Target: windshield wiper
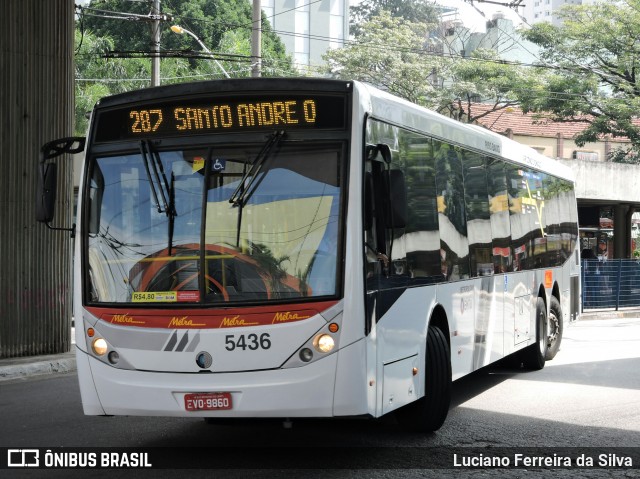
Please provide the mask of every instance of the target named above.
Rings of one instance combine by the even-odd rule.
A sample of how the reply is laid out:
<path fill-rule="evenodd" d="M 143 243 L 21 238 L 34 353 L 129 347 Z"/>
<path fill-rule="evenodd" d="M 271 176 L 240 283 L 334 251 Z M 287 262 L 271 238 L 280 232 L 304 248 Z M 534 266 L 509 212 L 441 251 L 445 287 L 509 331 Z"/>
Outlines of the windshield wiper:
<path fill-rule="evenodd" d="M 173 172 L 171 172 L 171 183 L 169 191 L 169 208 L 168 215 L 169 219 L 168 223 L 168 256 L 172 256 L 173 241 L 175 220 L 175 216 L 177 216 L 175 209 L 175 176 Z"/>
<path fill-rule="evenodd" d="M 149 184 L 157 209 L 158 213 L 165 213 L 169 219 L 168 224 L 168 243 L 167 248 L 169 257 L 172 255 L 175 217 L 177 216 L 175 208 L 175 175 L 171 172 L 171 184 L 169 185 L 164 169 L 163 165 L 158 153 L 153 149 L 150 142 L 140 141 L 140 150 Z M 156 183 L 160 191 L 160 198 L 155 186 Z M 163 177 L 161 182 L 160 173 Z M 160 199 L 162 200 L 162 206 L 160 203 Z"/>
<path fill-rule="evenodd" d="M 162 213 L 163 211 L 160 205 L 158 197 L 153 180 L 151 174 L 149 164 L 149 155 L 147 151 L 147 146 L 145 142 L 141 140 L 140 145 L 140 151 L 149 184 L 157 209 L 158 213 Z"/>
<path fill-rule="evenodd" d="M 169 217 L 173 217 L 176 215 L 174 206 L 171 201 L 171 188 L 167 179 L 162 162 L 159 157 L 158 153 L 154 150 L 149 142 L 143 140 L 140 144 L 140 150 L 150 187 L 157 209 L 158 213 L 164 213 Z M 155 184 L 157 184 L 160 192 L 159 197 Z M 161 181 L 160 174 L 163 176 Z"/>
<path fill-rule="evenodd" d="M 244 207 L 259 185 L 266 174 L 260 174 L 269 157 L 272 150 L 281 140 L 285 133 L 282 129 L 274 132 L 265 143 L 253 162 L 251 167 L 243 176 L 238 186 L 231 196 L 229 202 L 234 206 Z"/>

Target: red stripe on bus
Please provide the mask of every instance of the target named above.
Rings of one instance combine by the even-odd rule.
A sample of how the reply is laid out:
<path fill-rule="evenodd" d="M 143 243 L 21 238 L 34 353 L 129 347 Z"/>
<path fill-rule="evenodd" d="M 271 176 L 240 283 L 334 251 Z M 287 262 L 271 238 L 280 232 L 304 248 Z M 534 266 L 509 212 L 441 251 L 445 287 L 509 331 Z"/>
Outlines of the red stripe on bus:
<path fill-rule="evenodd" d="M 115 309 L 100 307 L 85 307 L 88 312 L 103 321 L 123 326 L 154 328 L 191 328 L 204 329 L 261 326 L 295 322 L 305 320 L 323 312 L 339 301 L 330 301 L 272 306 L 264 306 L 209 310 L 196 310 L 174 309 L 163 310 L 151 309 L 138 309 L 128 312 L 124 312 L 122 307 Z"/>

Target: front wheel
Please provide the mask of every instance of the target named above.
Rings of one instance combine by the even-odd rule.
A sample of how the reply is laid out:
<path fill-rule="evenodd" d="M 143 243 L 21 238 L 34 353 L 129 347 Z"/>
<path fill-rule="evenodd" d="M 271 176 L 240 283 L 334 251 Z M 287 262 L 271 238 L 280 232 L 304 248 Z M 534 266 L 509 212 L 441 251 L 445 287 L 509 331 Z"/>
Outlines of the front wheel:
<path fill-rule="evenodd" d="M 401 408 L 396 411 L 396 417 L 399 423 L 404 427 L 411 430 L 421 432 L 432 432 L 440 428 L 448 415 L 451 393 L 451 368 L 450 349 L 446 336 L 438 326 L 429 326 L 426 349 L 425 388 L 425 396 L 416 401 Z"/>

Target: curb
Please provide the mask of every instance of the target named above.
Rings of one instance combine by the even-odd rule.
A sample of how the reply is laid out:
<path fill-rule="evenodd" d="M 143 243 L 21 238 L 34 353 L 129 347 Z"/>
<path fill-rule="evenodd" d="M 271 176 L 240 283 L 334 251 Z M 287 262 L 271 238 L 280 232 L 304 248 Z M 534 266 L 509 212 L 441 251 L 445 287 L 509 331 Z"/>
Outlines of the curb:
<path fill-rule="evenodd" d="M 618 319 L 626 319 L 631 318 L 636 319 L 640 318 L 640 311 L 633 309 L 635 310 L 619 311 L 608 310 L 600 311 L 590 311 L 584 312 L 579 314 L 579 320 L 595 320 Z"/>
<path fill-rule="evenodd" d="M 36 356 L 0 360 L 0 382 L 41 375 L 73 372 L 77 370 L 75 352 L 75 344 L 70 352 L 56 355 Z"/>

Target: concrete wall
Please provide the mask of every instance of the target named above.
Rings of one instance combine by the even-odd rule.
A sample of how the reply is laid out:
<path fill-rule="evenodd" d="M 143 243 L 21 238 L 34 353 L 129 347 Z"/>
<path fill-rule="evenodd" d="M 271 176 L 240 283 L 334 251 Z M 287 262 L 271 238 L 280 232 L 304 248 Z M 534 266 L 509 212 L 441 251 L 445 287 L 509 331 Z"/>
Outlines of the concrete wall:
<path fill-rule="evenodd" d="M 604 142 L 591 143 L 581 147 L 577 146 L 571 139 L 564 139 L 518 135 L 513 135 L 512 139 L 535 149 L 540 153 L 551 158 L 559 159 L 573 170 L 576 176 L 578 200 L 588 200 L 592 202 L 619 202 L 629 204 L 640 203 L 640 166 L 604 161 L 607 156 L 607 149 L 614 149 L 620 146 L 628 145 L 628 143 L 610 141 L 608 145 Z M 593 161 L 577 159 L 572 159 L 575 151 L 585 154 L 595 154 L 598 159 Z"/>
<path fill-rule="evenodd" d="M 640 204 L 640 166 L 608 162 L 600 162 L 573 160 L 560 161 L 574 170 L 576 177 L 577 198 L 603 202 L 618 202 L 628 204 Z"/>
<path fill-rule="evenodd" d="M 574 159 L 574 152 L 578 152 L 578 159 L 580 159 L 580 155 L 591 156 L 594 161 L 605 162 L 609 151 L 613 151 L 620 147 L 627 147 L 630 143 L 623 141 L 615 141 L 611 140 L 592 143 L 582 146 L 576 145 L 574 141 L 569 138 L 547 137 L 537 137 L 513 134 L 510 138 L 518 142 L 532 147 L 542 154 L 551 158 L 566 159 Z"/>
<path fill-rule="evenodd" d="M 37 179 L 39 147 L 48 140 L 72 135 L 74 114 L 73 57 L 74 0 L 3 0 L 0 21 L 0 141 L 0 249 L 2 256 L 0 260 L 0 358 L 64 352 L 70 350 L 71 296 L 71 241 L 68 233 L 49 231 L 45 226 L 35 222 L 35 191 Z M 59 188 L 56 224 L 70 226 L 72 219 L 72 166 L 69 158 L 62 158 L 58 172 Z"/>

